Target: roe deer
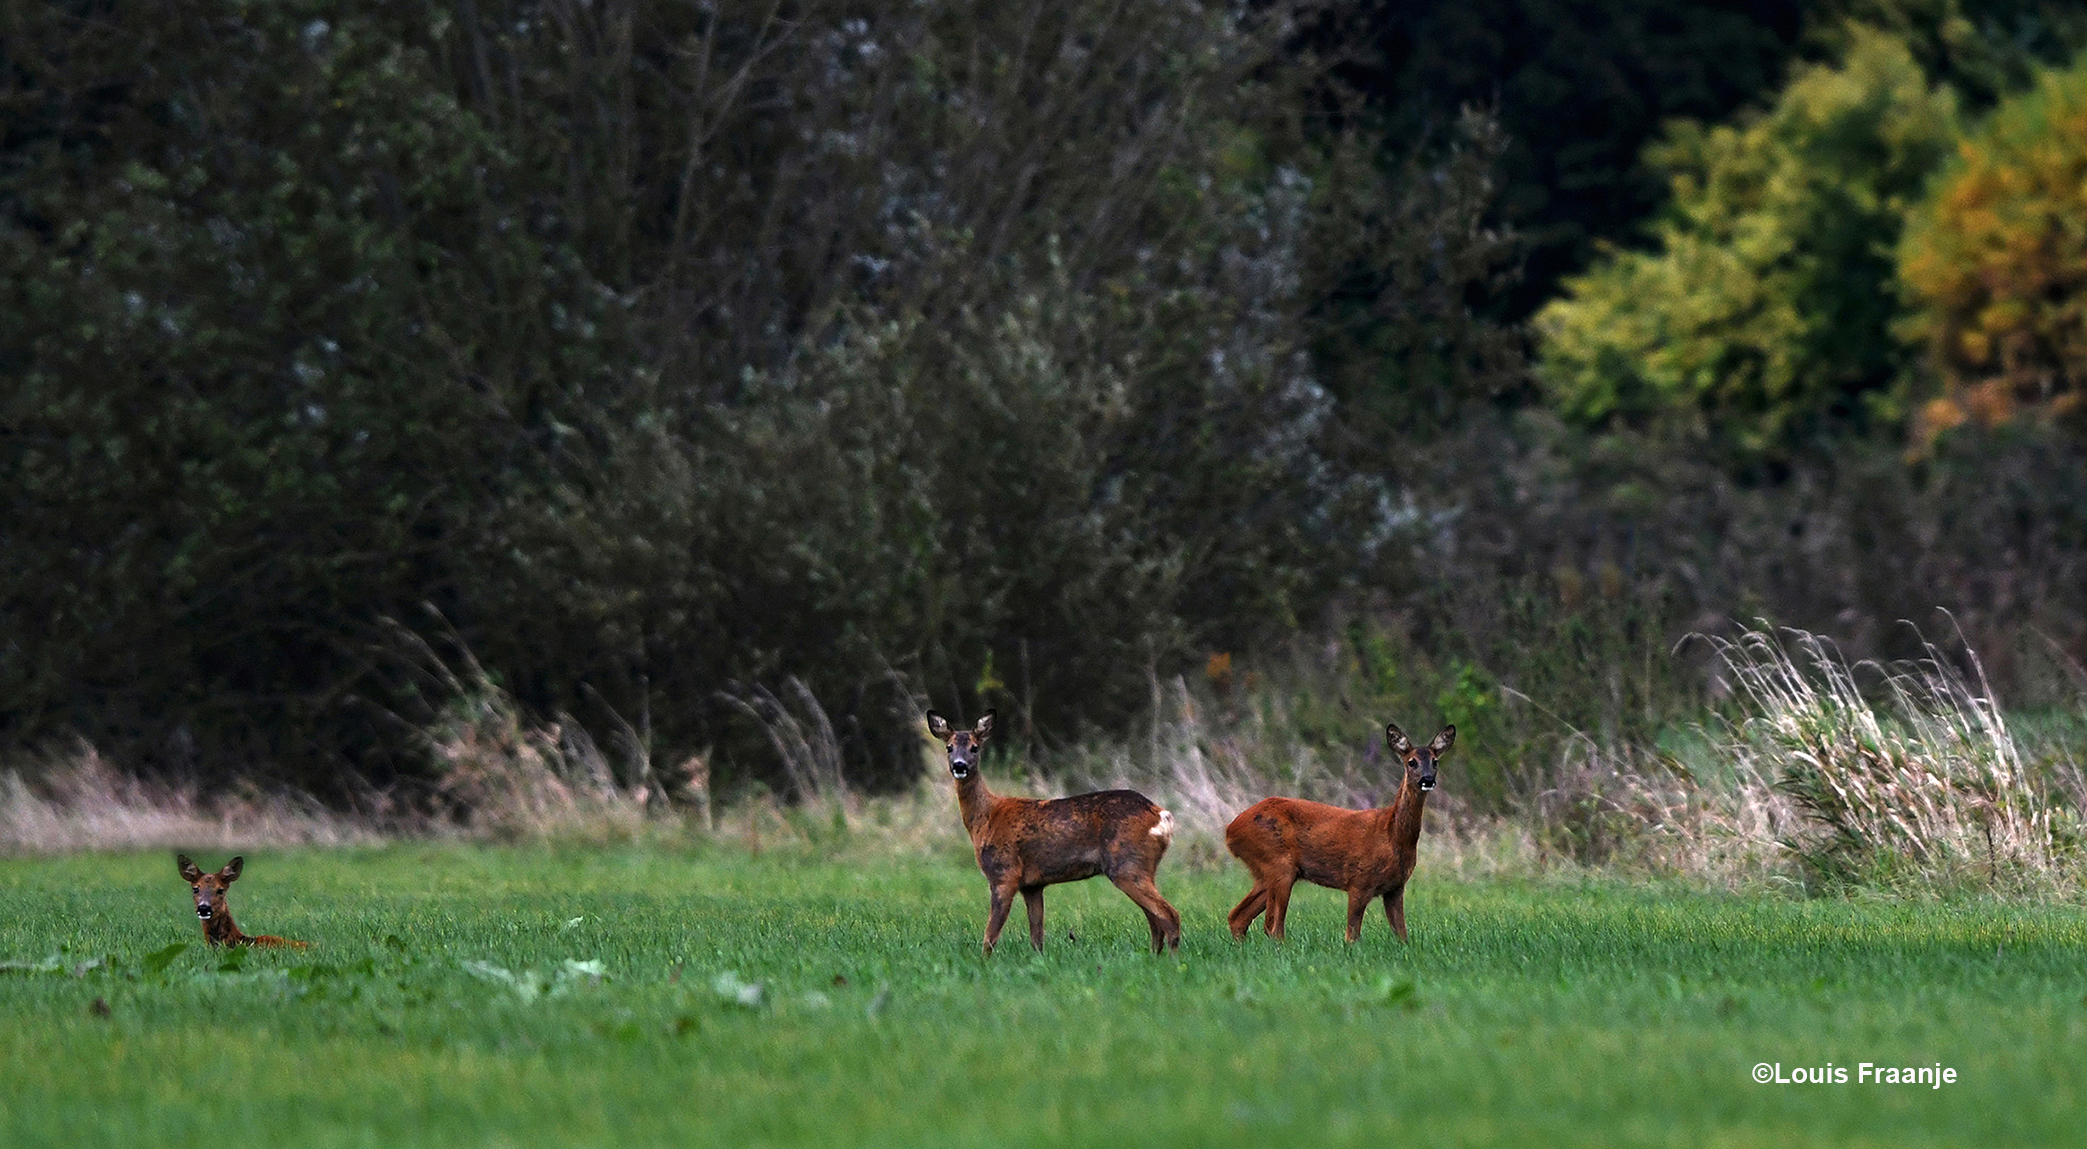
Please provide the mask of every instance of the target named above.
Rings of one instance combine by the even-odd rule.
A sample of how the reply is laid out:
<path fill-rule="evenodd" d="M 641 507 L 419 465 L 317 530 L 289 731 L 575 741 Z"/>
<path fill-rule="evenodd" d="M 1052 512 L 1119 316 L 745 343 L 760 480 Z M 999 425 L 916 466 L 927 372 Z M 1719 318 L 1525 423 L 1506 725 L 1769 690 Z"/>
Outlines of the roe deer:
<path fill-rule="evenodd" d="M 1158 891 L 1154 876 L 1174 833 L 1174 815 L 1133 790 L 1112 790 L 1044 800 L 996 796 L 988 790 L 977 772 L 980 750 L 991 733 L 996 712 L 988 710 L 971 731 L 954 730 L 942 716 L 930 710 L 926 716 L 930 732 L 945 744 L 963 821 L 990 889 L 991 907 L 983 944 L 985 956 L 991 956 L 1018 890 L 1026 902 L 1032 947 L 1042 952 L 1044 937 L 1043 891 L 1046 886 L 1105 875 L 1142 909 L 1149 923 L 1153 953 L 1180 948 L 1180 916 Z"/>
<path fill-rule="evenodd" d="M 301 949 L 309 948 L 309 943 L 270 935 L 253 936 L 244 934 L 234 922 L 227 903 L 227 887 L 239 877 L 243 867 L 243 857 L 235 856 L 219 871 L 211 873 L 202 872 L 188 856 L 177 854 L 180 875 L 193 887 L 196 913 L 201 922 L 206 941 L 213 946 L 235 945 L 284 946 Z"/>
<path fill-rule="evenodd" d="M 1438 759 L 1449 751 L 1455 738 L 1455 726 L 1446 726 L 1426 747 L 1416 748 L 1396 725 L 1386 725 L 1387 743 L 1404 764 L 1403 779 L 1392 806 L 1358 811 L 1287 797 L 1268 797 L 1240 813 L 1226 828 L 1227 849 L 1244 863 L 1254 879 L 1249 893 L 1227 916 L 1233 937 L 1242 939 L 1255 917 L 1266 911 L 1265 930 L 1272 937 L 1282 940 L 1291 887 L 1299 879 L 1348 892 L 1347 942 L 1357 941 L 1368 902 L 1381 896 L 1389 925 L 1402 943 L 1407 940 L 1402 894 L 1415 866 L 1425 798 L 1436 784 Z"/>

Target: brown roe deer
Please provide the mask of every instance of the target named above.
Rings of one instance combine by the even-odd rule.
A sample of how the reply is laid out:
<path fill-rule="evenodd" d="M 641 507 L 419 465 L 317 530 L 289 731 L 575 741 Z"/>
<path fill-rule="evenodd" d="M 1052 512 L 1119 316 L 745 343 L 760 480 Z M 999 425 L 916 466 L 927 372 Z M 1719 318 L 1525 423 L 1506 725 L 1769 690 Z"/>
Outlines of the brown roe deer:
<path fill-rule="evenodd" d="M 308 948 L 310 943 L 269 935 L 245 935 L 234 922 L 227 903 L 227 887 L 239 877 L 243 867 L 243 857 L 235 856 L 219 871 L 211 873 L 202 872 L 188 856 L 177 854 L 177 861 L 181 875 L 193 888 L 196 910 L 207 942 L 213 946 L 242 945 L 277 947 Z"/>
<path fill-rule="evenodd" d="M 977 774 L 981 750 L 992 731 L 995 712 L 988 710 L 971 731 L 954 730 L 939 713 L 927 712 L 929 731 L 944 743 L 963 821 L 988 884 L 991 906 L 983 944 L 985 956 L 991 956 L 1018 892 L 1025 898 L 1032 946 L 1040 953 L 1044 943 L 1043 889 L 1049 885 L 1106 876 L 1142 909 L 1149 922 L 1153 952 L 1180 948 L 1180 916 L 1158 892 L 1155 873 L 1172 839 L 1174 816 L 1134 790 L 1112 790 L 1044 800 L 995 796 Z"/>
<path fill-rule="evenodd" d="M 1298 879 L 1348 892 L 1347 942 L 1356 942 L 1369 901 L 1381 897 L 1389 924 L 1402 944 L 1407 938 L 1402 895 L 1415 866 L 1425 798 L 1436 785 L 1438 759 L 1449 751 L 1455 738 L 1455 726 L 1446 726 L 1427 746 L 1416 748 L 1396 725 L 1386 725 L 1387 743 L 1405 767 L 1400 787 L 1391 807 L 1358 811 L 1287 797 L 1268 797 L 1243 811 L 1226 827 L 1226 847 L 1247 866 L 1254 886 L 1227 917 L 1233 937 L 1242 939 L 1255 918 L 1266 911 L 1265 931 L 1281 940 L 1292 886 Z"/>

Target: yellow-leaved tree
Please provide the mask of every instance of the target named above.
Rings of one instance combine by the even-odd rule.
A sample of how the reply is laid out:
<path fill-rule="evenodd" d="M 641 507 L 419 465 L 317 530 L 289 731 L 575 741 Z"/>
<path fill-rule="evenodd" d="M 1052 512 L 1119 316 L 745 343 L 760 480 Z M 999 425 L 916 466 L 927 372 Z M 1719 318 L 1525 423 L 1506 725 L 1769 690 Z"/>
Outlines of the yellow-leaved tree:
<path fill-rule="evenodd" d="M 1961 140 L 1955 158 L 1911 215 L 1899 246 L 1899 275 L 1913 310 L 1901 333 L 1925 347 L 1943 389 L 1920 412 L 1922 440 L 1967 421 L 1993 425 L 2031 414 L 2053 419 L 2087 435 L 2087 215 L 2087 57 L 2066 70 L 2043 73 L 2033 88 L 2003 101 L 1980 127 Z"/>

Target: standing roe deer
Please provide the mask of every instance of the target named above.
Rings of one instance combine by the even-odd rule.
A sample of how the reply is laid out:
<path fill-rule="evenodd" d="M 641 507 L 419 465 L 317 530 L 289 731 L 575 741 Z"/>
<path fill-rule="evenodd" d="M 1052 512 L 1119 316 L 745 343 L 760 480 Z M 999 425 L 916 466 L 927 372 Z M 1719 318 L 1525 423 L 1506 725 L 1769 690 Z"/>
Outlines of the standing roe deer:
<path fill-rule="evenodd" d="M 1356 942 L 1369 901 L 1381 897 L 1389 924 L 1402 944 L 1407 938 L 1402 895 L 1415 865 L 1426 795 L 1436 786 L 1438 758 L 1449 751 L 1455 736 L 1455 726 L 1446 726 L 1426 747 L 1416 748 L 1396 725 L 1386 725 L 1387 745 L 1404 762 L 1404 777 L 1391 807 L 1356 811 L 1288 797 L 1268 797 L 1240 813 L 1226 828 L 1226 847 L 1246 865 L 1255 883 L 1227 918 L 1233 937 L 1242 939 L 1255 917 L 1266 911 L 1265 931 L 1281 941 L 1292 886 L 1297 879 L 1348 892 L 1347 942 Z"/>
<path fill-rule="evenodd" d="M 251 936 L 243 933 L 235 923 L 228 907 L 226 888 L 239 877 L 243 867 L 243 857 L 235 856 L 220 871 L 205 874 L 187 855 L 176 854 L 181 875 L 193 888 L 196 910 L 207 942 L 214 946 L 234 945 L 283 946 L 301 949 L 309 948 L 309 943 L 270 935 Z"/>
<path fill-rule="evenodd" d="M 943 717 L 930 710 L 926 715 L 930 732 L 945 744 L 962 818 L 989 886 L 991 905 L 983 946 L 986 957 L 992 954 L 1018 890 L 1026 901 L 1032 947 L 1041 952 L 1044 938 L 1043 888 L 1104 874 L 1146 913 L 1154 953 L 1180 948 L 1180 916 L 1156 888 L 1155 873 L 1172 839 L 1174 815 L 1133 790 L 1112 790 L 1044 800 L 994 796 L 977 773 L 981 748 L 990 735 L 996 713 L 989 709 L 971 731 L 955 731 Z"/>

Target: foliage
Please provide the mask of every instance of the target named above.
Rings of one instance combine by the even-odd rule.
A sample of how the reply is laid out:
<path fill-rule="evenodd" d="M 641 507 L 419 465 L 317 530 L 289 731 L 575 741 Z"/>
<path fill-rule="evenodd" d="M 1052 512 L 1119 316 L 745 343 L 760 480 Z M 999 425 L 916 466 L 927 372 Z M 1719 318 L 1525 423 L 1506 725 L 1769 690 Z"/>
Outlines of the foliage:
<path fill-rule="evenodd" d="M 1561 413 L 1584 424 L 1666 425 L 1745 461 L 1783 456 L 1804 438 L 1890 416 L 1881 398 L 1900 373 L 1905 354 L 1889 328 L 1895 312 L 1890 253 L 1907 206 L 1943 157 L 1955 127 L 1952 95 L 1932 88 L 1903 44 L 1880 34 L 1859 33 L 1839 65 L 1800 68 L 1769 109 L 1734 126 L 1675 125 L 1648 158 L 1672 176 L 1673 208 L 1655 227 L 1657 251 L 1616 251 L 1588 274 L 1568 281 L 1567 296 L 1548 305 L 1535 321 L 1544 338 L 1540 372 Z"/>
<path fill-rule="evenodd" d="M 1946 391 L 1921 412 L 1929 435 L 1972 419 L 1989 426 L 2028 412 L 2068 425 L 2074 435 L 2087 435 L 2087 236 L 2080 227 L 2083 177 L 2087 177 L 2087 62 L 2041 75 L 2033 89 L 2008 99 L 1959 145 L 1954 161 L 1913 215 L 1899 252 L 1900 275 L 1917 309 L 1905 329 L 1909 338 L 1924 344 Z"/>
<path fill-rule="evenodd" d="M 1499 191 L 1490 217 L 1511 229 L 1526 253 L 1526 274 L 1480 302 L 1490 312 L 1522 320 L 1556 292 L 1561 277 L 1585 269 L 1603 242 L 1624 241 L 1658 208 L 1666 182 L 1641 162 L 1640 153 L 1666 121 L 1679 117 L 1715 122 L 1774 89 L 1801 41 L 1809 5 L 1787 2 L 1669 4 L 1653 0 L 1606 0 L 1568 5 L 1529 0 L 1419 0 L 1415 2 L 1325 6 L 1304 28 L 1303 43 L 1329 60 L 1342 82 L 1365 101 L 1360 114 L 1375 118 L 1395 140 L 1445 138 L 1464 108 L 1483 108 L 1498 118 L 1503 136 L 1495 177 Z"/>
<path fill-rule="evenodd" d="M 1399 159 L 1363 152 L 1358 139 L 1341 140 L 1326 156 L 1316 182 L 1325 185 L 1328 209 L 1306 250 L 1328 265 L 1312 278 L 1331 284 L 1314 326 L 1313 365 L 1340 406 L 1339 435 L 1349 454 L 1411 483 L 1421 470 L 1385 444 L 1423 438 L 1453 424 L 1472 406 L 1516 395 L 1526 376 L 1520 332 L 1489 322 L 1482 309 L 1516 282 L 1522 243 L 1513 230 L 1486 223 L 1499 190 L 1495 173 L 1511 142 L 1493 119 L 1467 107 L 1451 126 Z"/>
<path fill-rule="evenodd" d="M 0 401 L 0 525 L 8 646 L 0 660 L 1 726 L 16 743 L 74 729 L 186 771 L 275 758 L 282 775 L 307 784 L 326 778 L 348 746 L 373 751 L 375 714 L 356 705 L 373 616 L 456 594 L 459 552 L 483 515 L 551 448 L 564 399 L 608 382 L 614 315 L 530 198 L 525 160 L 451 93 L 426 38 L 401 37 L 378 15 L 325 19 L 333 5 L 229 6 L 201 1 L 154 8 L 141 22 L 80 16 L 57 4 L 16 10 L 5 99 L 11 125 L 0 202 L 0 279 L 8 294 L 0 358 L 11 381 Z M 382 777 L 382 755 L 361 762 Z"/>
<path fill-rule="evenodd" d="M 1844 56 L 1854 41 L 1873 29 L 1905 43 L 1931 82 L 1957 92 L 1966 110 L 1987 110 L 2006 95 L 2030 87 L 2038 71 L 2064 63 L 2087 43 L 2087 12 L 2068 0 L 1830 0 L 1811 6 L 1803 39 L 1805 52 L 1829 58 Z"/>
<path fill-rule="evenodd" d="M 1360 260 L 1343 220 L 1413 215 L 1410 182 L 1445 190 L 1449 208 L 1370 236 L 1368 256 L 1418 268 L 1443 244 L 1457 267 L 1491 267 L 1483 163 L 1418 164 L 1354 186 L 1333 182 L 1383 145 L 1314 116 L 1312 66 L 1283 58 L 1289 8 L 1089 3 L 883 5 L 500 0 L 459 9 L 195 0 L 86 6 L 53 0 L 10 8 L 0 160 L 0 372 L 0 745 L 33 748 L 83 735 L 126 762 L 183 776 L 255 771 L 335 797 L 360 785 L 427 784 L 437 769 L 417 731 L 444 723 L 453 688 L 429 663 L 473 658 L 524 711 L 639 729 L 663 760 L 716 744 L 722 782 L 778 781 L 763 736 L 722 699 L 795 676 L 832 709 L 851 778 L 876 786 L 910 780 L 920 693 L 955 711 L 998 704 L 1030 738 L 1123 721 L 1147 669 L 1296 623 L 1378 554 L 1385 485 L 1374 456 L 1328 441 L 1335 399 L 1313 374 L 1327 300 Z M 1418 341 L 1452 364 L 1495 334 L 1474 320 L 1446 341 L 1415 323 L 1344 358 L 1365 377 Z M 1380 312 L 1437 316 L 1473 282 L 1463 273 L 1373 285 Z"/>
<path fill-rule="evenodd" d="M 1955 89 L 1968 107 L 1982 108 L 2025 84 L 2037 68 L 2064 61 L 2087 43 L 2087 13 L 2070 0 L 1718 0 L 1680 5 L 1651 0 L 1606 0 L 1569 4 L 1524 0 L 1410 0 L 1406 2 L 1324 6 L 1304 25 L 1299 48 L 1323 56 L 1394 140 L 1440 137 L 1465 107 L 1482 107 L 1498 118 L 1506 141 L 1495 176 L 1499 191 L 1491 218 L 1511 229 L 1526 251 L 1525 274 L 1483 302 L 1488 314 L 1525 319 L 1558 293 L 1563 280 L 1601 262 L 1609 244 L 1632 247 L 1669 197 L 1669 179 L 1644 153 L 1673 120 L 1722 123 L 1747 106 L 1768 102 L 1803 64 L 1844 58 L 1859 28 L 1874 28 L 1906 43 L 1931 83 Z"/>

